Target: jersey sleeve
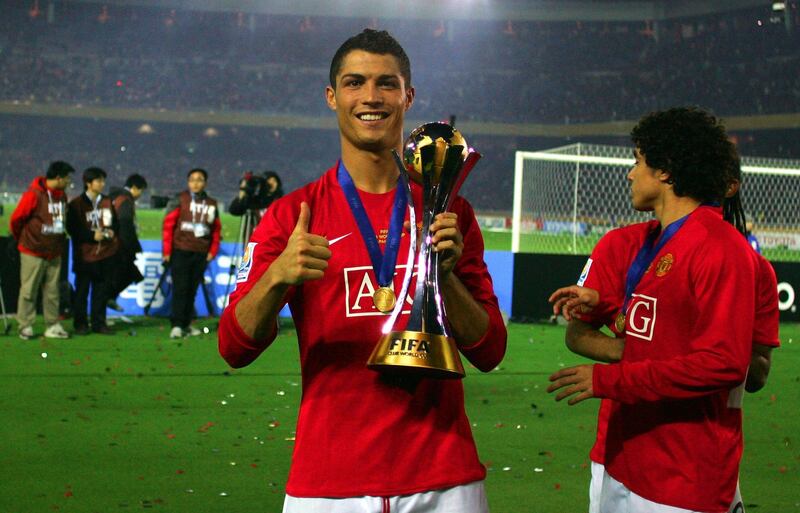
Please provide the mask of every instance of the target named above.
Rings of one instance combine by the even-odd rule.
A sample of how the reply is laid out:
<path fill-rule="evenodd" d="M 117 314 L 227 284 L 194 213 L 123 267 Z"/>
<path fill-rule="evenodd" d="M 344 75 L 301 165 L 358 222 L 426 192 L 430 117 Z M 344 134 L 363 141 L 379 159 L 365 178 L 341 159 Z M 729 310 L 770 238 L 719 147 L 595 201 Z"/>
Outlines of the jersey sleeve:
<path fill-rule="evenodd" d="M 9 224 L 10 230 L 15 240 L 19 240 L 24 226 L 36 208 L 37 204 L 37 198 L 35 193 L 31 191 L 26 191 L 22 196 L 17 206 L 12 213 Z"/>
<path fill-rule="evenodd" d="M 209 253 L 215 258 L 220 248 L 221 236 L 221 223 L 220 216 L 216 215 L 212 225 L 212 230 L 211 243 L 209 249 Z"/>
<path fill-rule="evenodd" d="M 777 282 L 776 276 L 772 264 L 760 255 L 758 259 L 759 264 L 758 269 L 756 305 L 753 335 L 753 343 L 774 347 L 780 347 L 779 332 L 779 316 Z"/>
<path fill-rule="evenodd" d="M 504 357 L 507 343 L 507 332 L 493 288 L 492 280 L 484 260 L 484 242 L 473 209 L 464 199 L 454 205 L 459 221 L 459 226 L 463 235 L 464 247 L 462 255 L 453 271 L 469 291 L 472 296 L 485 310 L 489 317 L 489 324 L 486 332 L 482 339 L 466 347 L 459 347 L 463 355 L 477 368 L 484 372 L 494 369 Z"/>
<path fill-rule="evenodd" d="M 276 208 L 270 208 L 262 218 L 252 235 L 247 247 L 246 252 L 237 273 L 236 287 L 230 296 L 229 303 L 221 315 L 218 336 L 219 352 L 232 367 L 242 367 L 252 362 L 270 345 L 277 335 L 277 328 L 264 340 L 256 340 L 246 334 L 238 323 L 235 314 L 236 305 L 254 286 L 276 258 L 283 252 L 299 216 L 300 202 L 296 206 L 282 203 Z M 290 287 L 289 291 L 284 299 L 284 304 L 288 301 L 294 289 Z"/>
<path fill-rule="evenodd" d="M 612 230 L 602 237 L 593 250 L 581 274 L 578 285 L 596 290 L 599 294 L 599 304 L 589 312 L 576 314 L 579 319 L 596 327 L 603 325 L 613 325 L 613 321 L 623 304 L 625 291 L 625 279 L 629 262 L 617 250 L 622 245 L 619 241 L 621 232 L 617 230 Z"/>
<path fill-rule="evenodd" d="M 698 397 L 735 387 L 744 381 L 751 356 L 753 322 L 755 305 L 755 262 L 744 250 L 730 251 L 723 244 L 705 244 L 703 256 L 695 259 L 694 266 L 692 292 L 697 305 L 697 321 L 692 331 L 693 337 L 685 354 L 661 360 L 624 361 L 612 364 L 595 364 L 593 370 L 593 391 L 595 396 L 629 403 Z M 736 272 L 723 272 L 718 263 L 724 261 L 726 270 L 735 268 Z"/>
<path fill-rule="evenodd" d="M 162 252 L 165 257 L 170 256 L 172 252 L 173 241 L 175 228 L 180 214 L 180 208 L 175 208 L 166 215 L 163 222 L 162 233 Z"/>

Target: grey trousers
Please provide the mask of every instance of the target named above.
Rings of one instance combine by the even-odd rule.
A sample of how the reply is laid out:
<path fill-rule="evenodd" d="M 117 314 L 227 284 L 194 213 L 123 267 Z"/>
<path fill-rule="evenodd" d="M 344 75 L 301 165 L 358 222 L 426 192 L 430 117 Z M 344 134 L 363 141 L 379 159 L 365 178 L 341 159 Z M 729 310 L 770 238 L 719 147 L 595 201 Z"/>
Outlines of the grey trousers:
<path fill-rule="evenodd" d="M 17 312 L 17 319 L 20 330 L 33 325 L 35 318 L 37 297 L 40 289 L 42 290 L 43 300 L 43 309 L 45 324 L 49 326 L 57 323 L 59 319 L 59 281 L 61 262 L 61 257 L 48 260 L 23 253 L 20 253 L 20 276 L 21 285 L 19 293 Z"/>

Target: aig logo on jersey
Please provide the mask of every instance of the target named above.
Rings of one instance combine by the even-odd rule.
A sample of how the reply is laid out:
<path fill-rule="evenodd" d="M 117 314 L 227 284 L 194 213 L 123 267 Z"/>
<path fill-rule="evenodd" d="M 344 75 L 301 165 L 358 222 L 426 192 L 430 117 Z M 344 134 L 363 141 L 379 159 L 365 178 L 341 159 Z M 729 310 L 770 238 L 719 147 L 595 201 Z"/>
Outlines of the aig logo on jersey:
<path fill-rule="evenodd" d="M 656 320 L 656 315 L 657 299 L 655 298 L 638 294 L 633 294 L 627 314 L 627 323 L 626 334 L 638 338 L 648 341 L 652 341 Z"/>
<path fill-rule="evenodd" d="M 376 280 L 371 266 L 344 268 L 346 311 L 346 317 L 379 316 L 389 315 L 379 311 L 373 301 L 373 295 L 379 287 Z M 394 280 L 394 288 L 396 295 L 400 290 L 401 282 L 405 275 L 407 265 L 397 265 Z M 413 294 L 408 294 L 406 301 L 407 308 L 403 309 L 402 314 L 410 314 L 410 306 L 413 301 Z"/>

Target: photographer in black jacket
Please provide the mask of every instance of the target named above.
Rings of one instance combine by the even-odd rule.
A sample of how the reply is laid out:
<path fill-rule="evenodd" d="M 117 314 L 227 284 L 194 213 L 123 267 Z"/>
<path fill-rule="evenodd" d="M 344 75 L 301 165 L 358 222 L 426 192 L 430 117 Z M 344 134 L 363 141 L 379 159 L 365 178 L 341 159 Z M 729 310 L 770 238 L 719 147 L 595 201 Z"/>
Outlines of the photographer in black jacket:
<path fill-rule="evenodd" d="M 248 171 L 243 177 L 240 183 L 239 192 L 236 198 L 232 200 L 228 208 L 229 213 L 235 216 L 242 216 L 249 212 L 256 214 L 255 223 L 256 225 L 263 214 L 269 206 L 274 200 L 283 196 L 282 183 L 278 174 L 273 171 L 266 171 L 262 174 L 258 175 Z"/>
<path fill-rule="evenodd" d="M 239 193 L 231 202 L 228 207 L 228 212 L 233 215 L 241 217 L 240 227 L 234 248 L 233 255 L 243 255 L 244 247 L 264 214 L 273 201 L 283 196 L 282 183 L 277 173 L 268 170 L 261 175 L 254 174 L 250 171 L 246 172 L 240 182 Z M 238 263 L 236 259 L 231 259 L 225 297 L 227 298 Z"/>

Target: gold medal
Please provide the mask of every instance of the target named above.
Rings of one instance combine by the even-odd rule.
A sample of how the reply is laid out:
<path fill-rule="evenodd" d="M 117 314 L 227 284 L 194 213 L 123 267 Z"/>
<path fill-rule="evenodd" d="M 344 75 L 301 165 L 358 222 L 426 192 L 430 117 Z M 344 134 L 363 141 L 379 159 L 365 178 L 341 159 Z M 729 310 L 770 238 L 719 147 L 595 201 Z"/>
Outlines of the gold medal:
<path fill-rule="evenodd" d="M 625 333 L 626 323 L 626 316 L 622 313 L 621 313 L 616 317 L 615 322 L 615 327 L 618 333 L 622 334 Z"/>
<path fill-rule="evenodd" d="M 396 303 L 396 297 L 394 291 L 387 287 L 380 287 L 373 293 L 373 303 L 380 312 L 385 313 L 391 312 L 394 308 Z"/>

